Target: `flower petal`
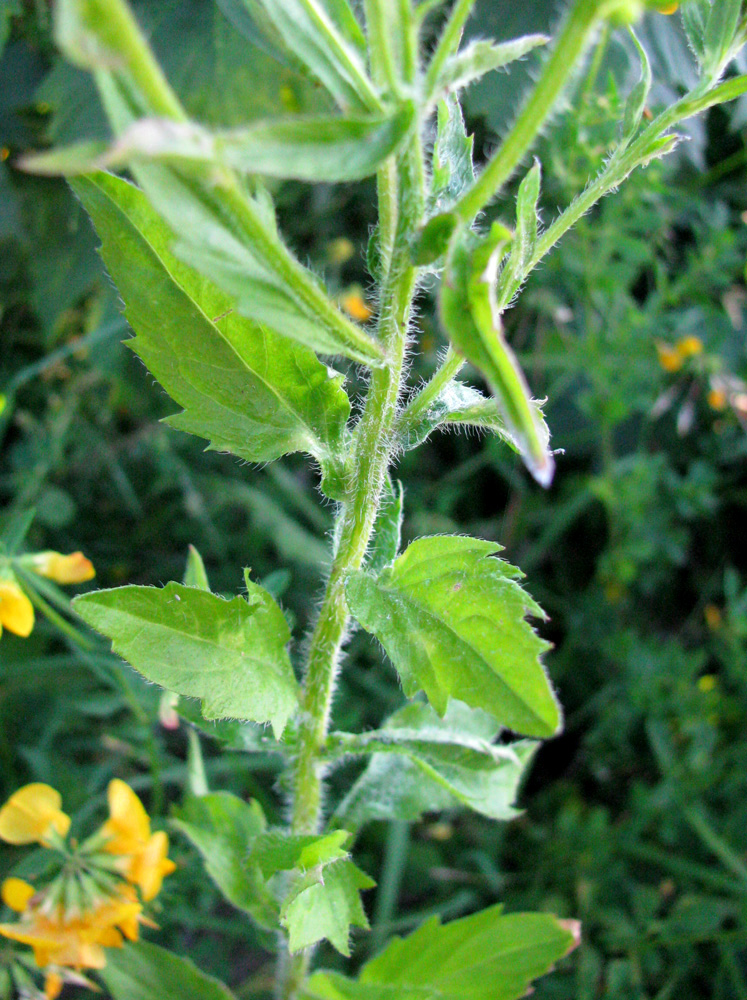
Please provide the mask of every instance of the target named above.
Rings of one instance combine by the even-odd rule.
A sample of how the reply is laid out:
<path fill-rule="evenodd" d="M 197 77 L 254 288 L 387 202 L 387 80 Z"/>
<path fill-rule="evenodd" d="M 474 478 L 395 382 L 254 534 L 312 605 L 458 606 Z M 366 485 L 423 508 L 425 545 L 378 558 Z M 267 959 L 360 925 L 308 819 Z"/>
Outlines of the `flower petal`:
<path fill-rule="evenodd" d="M 9 877 L 4 880 L 0 889 L 0 896 L 5 905 L 14 911 L 20 913 L 25 911 L 31 898 L 35 895 L 36 890 L 31 884 L 21 879 L 13 877 Z"/>
<path fill-rule="evenodd" d="M 51 786 L 40 783 L 33 783 L 23 787 L 13 794 L 0 811 L 0 839 L 18 845 L 44 841 L 49 832 L 53 829 L 61 836 L 66 836 L 70 826 L 70 818 L 60 808 L 62 801 L 60 794 Z"/>
<path fill-rule="evenodd" d="M 14 580 L 2 579 L 0 583 L 0 626 L 5 626 L 10 632 L 25 638 L 31 633 L 34 625 L 34 610 L 30 600 Z"/>

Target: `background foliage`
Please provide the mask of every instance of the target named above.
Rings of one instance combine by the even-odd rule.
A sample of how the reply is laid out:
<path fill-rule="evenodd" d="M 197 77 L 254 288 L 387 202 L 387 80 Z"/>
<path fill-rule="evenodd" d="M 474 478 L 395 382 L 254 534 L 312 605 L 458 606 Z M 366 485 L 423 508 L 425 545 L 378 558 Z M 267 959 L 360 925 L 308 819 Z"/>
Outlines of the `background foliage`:
<path fill-rule="evenodd" d="M 533 276 L 508 328 L 537 395 L 548 395 L 547 418 L 562 456 L 551 492 L 538 490 L 499 440 L 441 435 L 402 459 L 398 473 L 409 494 L 405 536 L 466 531 L 507 546 L 506 556 L 528 574 L 532 592 L 552 617 L 543 632 L 555 647 L 547 662 L 567 715 L 566 733 L 540 750 L 524 797 L 529 809 L 510 825 L 445 813 L 411 825 L 376 823 L 365 832 L 358 856 L 380 882 L 371 902 L 374 949 L 393 930 L 411 929 L 432 911 L 451 917 L 500 900 L 509 910 L 543 908 L 584 921 L 584 944 L 556 975 L 537 984 L 538 998 L 747 997 L 747 555 L 745 537 L 747 412 L 744 267 L 747 254 L 744 101 L 700 120 L 674 160 L 647 168 L 576 228 Z M 321 539 L 332 519 L 303 466 L 291 459 L 258 470 L 232 464 L 158 422 L 174 409 L 121 342 L 127 331 L 94 248 L 93 232 L 65 183 L 22 176 L 11 164 L 23 150 L 99 134 L 106 128 L 87 79 L 54 56 L 45 4 L 6 0 L 0 6 L 0 143 L 0 436 L 0 500 L 6 527 L 18 512 L 36 509 L 29 547 L 85 551 L 97 566 L 99 586 L 181 580 L 188 543 L 203 552 L 214 591 L 236 591 L 235 566 L 245 564 L 301 623 L 311 614 L 326 555 Z M 27 641 L 4 634 L 0 653 L 0 795 L 28 780 L 52 781 L 81 820 L 102 810 L 107 780 L 124 776 L 162 817 L 180 802 L 187 775 L 187 730 L 135 674 L 97 646 L 83 651 L 42 621 Z M 135 5 L 188 111 L 213 124 L 232 125 L 274 110 L 318 108 L 321 96 L 297 74 L 251 42 L 231 0 L 150 0 Z M 164 890 L 159 940 L 237 985 L 239 996 L 259 996 L 268 986 L 249 924 L 218 900 L 186 839 L 175 839 L 181 875 Z M 369 183 L 331 190 L 286 183 L 275 191 L 283 227 L 300 256 L 326 272 L 340 292 L 367 284 L 364 257 L 374 198 Z M 594 75 L 583 79 L 585 113 L 558 118 L 542 149 L 545 207 L 563 204 L 604 155 L 622 108 L 609 69 L 625 73 L 632 54 L 616 42 Z M 335 711 L 340 729 L 373 726 L 403 701 L 397 681 L 369 637 L 356 635 Z M 258 798 L 271 821 L 280 817 L 282 793 L 273 783 L 274 759 L 260 753 L 223 755 L 206 739 L 207 775 L 215 786 Z M 532 64 L 492 78 L 471 90 L 467 105 L 478 148 L 490 149 Z M 679 95 L 692 70 L 673 18 L 651 18 L 644 31 L 661 87 Z M 554 4 L 518 5 L 484 1 L 469 26 L 472 33 L 510 36 L 548 26 Z M 425 363 L 412 382 L 429 375 L 443 342 L 427 295 L 419 318 Z M 696 336 L 703 350 L 676 349 Z"/>

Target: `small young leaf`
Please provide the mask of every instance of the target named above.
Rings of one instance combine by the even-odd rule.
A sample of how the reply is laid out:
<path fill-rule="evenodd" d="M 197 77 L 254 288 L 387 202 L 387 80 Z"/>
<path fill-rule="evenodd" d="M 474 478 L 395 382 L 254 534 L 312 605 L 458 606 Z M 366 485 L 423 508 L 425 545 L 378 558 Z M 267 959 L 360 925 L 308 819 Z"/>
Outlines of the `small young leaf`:
<path fill-rule="evenodd" d="M 324 467 L 335 465 L 350 407 L 340 376 L 332 375 L 310 350 L 234 314 L 230 298 L 171 254 L 172 234 L 136 187 L 107 173 L 74 180 L 73 187 L 93 219 L 103 242 L 102 255 L 125 303 L 125 313 L 137 336 L 129 343 L 184 412 L 166 419 L 171 426 L 209 439 L 211 449 L 230 452 L 252 462 L 270 461 L 294 450 L 310 451 Z"/>
<path fill-rule="evenodd" d="M 496 434 L 505 443 L 516 452 L 520 451 L 518 443 L 508 428 L 495 399 L 486 397 L 476 389 L 461 382 L 455 380 L 448 383 L 427 409 L 411 419 L 407 409 L 402 413 L 396 429 L 399 446 L 404 450 L 410 450 L 422 444 L 432 432 L 440 428 L 468 428 Z M 540 406 L 534 401 L 530 401 L 547 442 L 549 435 Z"/>
<path fill-rule="evenodd" d="M 289 936 L 289 950 L 294 953 L 312 945 L 325 938 L 343 955 L 350 956 L 349 935 L 351 926 L 368 929 L 369 925 L 360 897 L 360 891 L 374 887 L 375 882 L 363 872 L 350 860 L 340 859 L 324 868 L 323 873 L 312 870 L 300 876 L 292 886 L 281 908 L 281 922 L 287 929 Z"/>
<path fill-rule="evenodd" d="M 273 931 L 279 927 L 279 912 L 276 900 L 256 867 L 247 863 L 247 852 L 256 838 L 265 830 L 266 822 L 261 808 L 256 801 L 248 803 L 227 792 L 218 792 L 190 798 L 171 824 L 186 836 L 203 856 L 206 871 L 229 902 L 249 914 L 260 927 Z"/>
<path fill-rule="evenodd" d="M 252 582 L 247 595 L 227 601 L 212 594 L 171 582 L 164 588 L 129 586 L 90 593 L 76 599 L 76 611 L 88 624 L 112 640 L 113 649 L 148 679 L 180 695 L 202 699 L 205 718 L 236 718 L 271 723 L 278 739 L 297 706 L 297 688 L 286 646 L 291 636 L 285 618 L 268 593 Z"/>
<path fill-rule="evenodd" d="M 702 65 L 705 55 L 704 40 L 706 24 L 711 11 L 711 0 L 690 0 L 682 5 L 681 12 L 684 27 L 690 46 L 698 61 Z"/>
<path fill-rule="evenodd" d="M 310 868 L 322 868 L 349 856 L 343 845 L 350 839 L 350 834 L 344 830 L 337 830 L 327 835 L 294 835 L 281 830 L 270 830 L 257 837 L 252 846 L 249 858 L 251 864 L 257 865 L 263 876 L 268 879 L 279 872 L 297 869 L 304 871 Z"/>
<path fill-rule="evenodd" d="M 399 551 L 401 540 L 401 532 L 404 509 L 404 490 L 400 481 L 393 482 L 387 478 L 381 504 L 375 521 L 372 540 L 366 561 L 366 567 L 369 572 L 377 574 L 395 559 Z"/>
<path fill-rule="evenodd" d="M 189 959 L 183 958 L 151 943 L 143 941 L 134 944 L 127 944 L 121 949 L 107 949 L 105 967 L 98 972 L 113 1000 L 191 1000 L 235 1000 L 234 996 L 224 984 L 200 971 Z"/>
<path fill-rule="evenodd" d="M 498 223 L 494 223 L 489 235 L 475 244 L 473 235 L 463 229 L 457 230 L 452 238 L 440 295 L 440 313 L 443 324 L 455 348 L 480 369 L 487 379 L 502 411 L 508 428 L 518 444 L 525 464 L 536 480 L 546 488 L 551 483 L 554 470 L 554 461 L 545 439 L 543 422 L 539 421 L 523 374 L 514 355 L 503 336 L 501 318 L 496 297 L 496 284 L 499 265 L 511 241 L 511 234 Z"/>
<path fill-rule="evenodd" d="M 622 130 L 623 142 L 631 141 L 641 122 L 652 83 L 652 73 L 648 56 L 631 27 L 629 30 L 639 56 L 641 67 L 641 74 L 640 79 L 630 93 L 626 102 Z"/>
<path fill-rule="evenodd" d="M 498 310 L 504 309 L 509 303 L 521 284 L 526 266 L 531 259 L 536 246 L 538 225 L 538 207 L 541 179 L 541 165 L 536 159 L 534 164 L 523 179 L 519 187 L 516 211 L 516 226 L 508 259 L 498 282 L 495 304 Z"/>
<path fill-rule="evenodd" d="M 538 657 L 548 646 L 525 620 L 525 613 L 543 617 L 543 612 L 517 582 L 521 572 L 502 560 L 491 557 L 502 548 L 498 544 L 464 537 L 442 536 L 415 540 L 396 561 L 376 578 L 363 571 L 350 574 L 346 590 L 351 614 L 382 643 L 398 671 L 408 698 L 422 688 L 439 715 L 444 716 L 450 697 L 489 712 L 500 724 L 526 735 L 542 737 L 552 736 L 560 726 L 560 710 Z"/>
<path fill-rule="evenodd" d="M 436 89 L 456 92 L 490 72 L 507 65 L 521 58 L 536 47 L 547 44 L 550 40 L 548 36 L 535 34 L 500 43 L 482 40 L 472 42 L 468 47 L 449 59 L 445 64 L 436 85 Z"/>
<path fill-rule="evenodd" d="M 438 103 L 437 114 L 437 133 L 433 153 L 431 189 L 429 200 L 429 215 L 447 211 L 471 185 L 474 181 L 473 152 L 473 136 L 467 136 L 461 108 L 457 96 L 450 94 Z"/>
<path fill-rule="evenodd" d="M 570 921 L 561 921 L 549 914 L 520 913 L 504 915 L 500 904 L 441 926 L 439 917 L 432 917 L 406 938 L 394 937 L 378 956 L 364 965 L 356 981 L 336 973 L 320 971 L 312 975 L 302 991 L 303 1000 L 463 1000 L 518 1000 L 526 995 L 532 980 L 549 972 L 555 963 L 579 944 L 579 926 Z"/>
<path fill-rule="evenodd" d="M 203 560 L 197 549 L 191 544 L 188 549 L 187 563 L 183 582 L 185 586 L 199 589 L 209 592 L 210 588 Z"/>
<path fill-rule="evenodd" d="M 370 762 L 335 811 L 334 820 L 349 829 L 357 829 L 371 820 L 396 819 L 415 821 L 424 813 L 465 806 L 496 820 L 509 820 L 519 814 L 513 806 L 520 783 L 537 747 L 535 742 L 524 740 L 505 746 L 496 746 L 493 742 L 501 729 L 486 713 L 452 700 L 442 721 L 428 704 L 413 703 L 397 711 L 382 728 L 357 736 L 332 734 L 332 743 L 339 752 L 372 753 Z"/>

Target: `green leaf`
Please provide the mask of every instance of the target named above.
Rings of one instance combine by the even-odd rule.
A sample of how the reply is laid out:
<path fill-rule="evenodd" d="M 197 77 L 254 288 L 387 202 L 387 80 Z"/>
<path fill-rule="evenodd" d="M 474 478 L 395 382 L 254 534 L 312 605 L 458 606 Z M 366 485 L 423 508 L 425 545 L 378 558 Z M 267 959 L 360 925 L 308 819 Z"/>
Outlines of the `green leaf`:
<path fill-rule="evenodd" d="M 408 698 L 422 688 L 436 711 L 443 717 L 450 697 L 489 712 L 500 724 L 528 736 L 547 737 L 559 730 L 561 713 L 539 658 L 548 647 L 525 620 L 526 613 L 544 618 L 543 612 L 519 584 L 520 570 L 492 556 L 502 548 L 495 543 L 457 536 L 442 536 L 418 539 L 391 566 L 376 577 L 361 571 L 350 574 L 346 590 L 351 614 L 381 642 L 398 671 Z"/>
<path fill-rule="evenodd" d="M 494 906 L 479 913 L 441 925 L 438 917 L 433 917 L 405 939 L 395 937 L 378 956 L 364 965 L 356 981 L 332 972 L 315 972 L 302 991 L 303 1000 L 518 1000 L 526 994 L 532 980 L 550 971 L 554 964 L 578 944 L 578 925 L 570 921 L 561 921 L 549 914 L 522 913 L 503 915 L 501 906 Z"/>
<path fill-rule="evenodd" d="M 483 372 L 489 383 L 503 414 L 507 427 L 519 446 L 526 467 L 542 486 L 549 487 L 554 471 L 554 460 L 544 435 L 544 422 L 538 419 L 525 379 L 516 359 L 504 337 L 496 287 L 499 267 L 511 242 L 511 234 L 498 223 L 494 223 L 488 236 L 480 239 L 464 229 L 457 230 L 452 237 L 440 294 L 440 313 L 443 324 L 455 348 Z"/>
<path fill-rule="evenodd" d="M 283 120 L 259 122 L 246 128 L 216 136 L 215 143 L 217 157 L 239 171 L 312 182 L 338 182 L 358 180 L 374 174 L 388 156 L 394 153 L 404 138 L 410 133 L 416 118 L 414 105 L 408 102 L 392 113 L 342 118 L 338 117 L 295 118 Z"/>
<path fill-rule="evenodd" d="M 94 141 L 23 157 L 20 165 L 24 169 L 36 174 L 74 176 L 150 160 L 227 166 L 239 172 L 312 182 L 341 182 L 359 180 L 375 173 L 409 133 L 415 120 L 414 105 L 407 103 L 392 113 L 344 118 L 328 116 L 304 117 L 259 121 L 239 129 L 214 134 L 192 124 L 149 118 L 137 120 L 111 145 Z"/>
<path fill-rule="evenodd" d="M 640 79 L 631 91 L 626 101 L 622 131 L 623 141 L 629 141 L 635 134 L 641 122 L 652 83 L 652 73 L 648 55 L 631 27 L 629 30 L 640 59 L 641 69 Z"/>
<path fill-rule="evenodd" d="M 501 728 L 490 715 L 452 700 L 442 721 L 427 704 L 413 703 L 397 711 L 382 728 L 359 736 L 332 733 L 331 740 L 336 753 L 373 754 L 367 767 L 335 810 L 335 820 L 347 829 L 357 829 L 371 820 L 399 819 L 415 821 L 424 813 L 465 806 L 496 820 L 509 820 L 520 814 L 513 805 L 525 772 L 538 745 L 526 740 L 503 746 L 493 744 Z"/>
<path fill-rule="evenodd" d="M 286 453 L 299 450 L 313 454 L 325 468 L 336 464 L 350 407 L 340 376 L 332 373 L 308 350 L 233 312 L 231 299 L 172 255 L 173 236 L 136 187 L 113 175 L 100 174 L 73 181 L 73 187 L 92 217 L 103 242 L 103 257 L 125 303 L 125 314 L 137 335 L 129 344 L 184 412 L 166 419 L 171 426 L 209 439 L 212 450 L 228 451 L 252 462 L 270 461 Z"/>
<path fill-rule="evenodd" d="M 728 59 L 734 42 L 742 7 L 741 0 L 716 0 L 712 4 L 706 21 L 703 39 L 704 53 L 704 69 L 707 74 L 720 75 L 725 63 Z"/>
<path fill-rule="evenodd" d="M 437 114 L 437 134 L 433 152 L 432 177 L 429 204 L 430 213 L 441 213 L 448 210 L 474 182 L 473 149 L 473 136 L 467 136 L 462 112 L 457 96 L 450 94 L 438 103 Z"/>
<path fill-rule="evenodd" d="M 288 50 L 293 53 L 322 84 L 343 110 L 376 110 L 379 104 L 375 89 L 366 72 L 360 34 L 353 27 L 354 15 L 342 9 L 348 5 L 342 0 L 334 0 L 328 8 L 319 0 L 256 0 L 262 7 L 268 19 Z"/>
<path fill-rule="evenodd" d="M 374 526 L 372 540 L 366 559 L 366 569 L 370 572 L 376 574 L 392 563 L 398 554 L 401 542 L 401 533 L 404 510 L 404 490 L 400 481 L 393 483 L 388 476 Z"/>
<path fill-rule="evenodd" d="M 248 803 L 227 792 L 218 792 L 188 799 L 172 825 L 189 839 L 204 859 L 206 871 L 229 902 L 250 915 L 259 926 L 273 931 L 279 927 L 279 913 L 277 903 L 257 868 L 247 863 L 247 853 L 253 842 L 265 829 L 266 821 L 260 805 L 255 801 Z"/>
<path fill-rule="evenodd" d="M 277 738 L 298 706 L 297 688 L 286 646 L 291 636 L 282 612 L 265 590 L 251 582 L 246 596 L 229 600 L 172 582 L 162 588 L 130 586 L 86 594 L 75 600 L 76 611 L 88 624 L 112 640 L 113 650 L 129 661 L 145 678 L 181 695 L 202 699 L 205 718 L 232 718 L 271 723 Z"/>
<path fill-rule="evenodd" d="M 351 862 L 344 845 L 351 837 L 347 831 L 339 829 L 324 835 L 295 835 L 279 830 L 263 832 L 254 842 L 248 860 L 251 865 L 256 865 L 266 879 L 280 872 L 291 871 L 295 876 L 281 907 L 280 920 L 289 933 L 289 948 L 294 952 L 326 938 L 343 954 L 349 955 L 348 939 L 350 926 L 369 927 L 360 900 L 359 890 L 373 887 L 374 882 Z"/>
<path fill-rule="evenodd" d="M 512 435 L 506 424 L 495 399 L 486 397 L 476 389 L 461 382 L 454 380 L 447 384 L 426 410 L 419 413 L 412 421 L 405 409 L 396 428 L 399 445 L 405 450 L 410 450 L 422 444 L 434 430 L 468 428 L 495 434 L 516 452 L 520 451 L 518 442 Z M 544 423 L 544 419 L 539 403 L 530 401 L 546 440 L 549 441 L 549 430 Z"/>
<path fill-rule="evenodd" d="M 446 61 L 436 84 L 437 90 L 448 90 L 454 92 L 467 86 L 489 72 L 505 66 L 521 58 L 536 47 L 545 45 L 550 41 L 550 37 L 540 34 L 533 34 L 501 43 L 482 40 L 472 42 L 469 46 Z"/>
<path fill-rule="evenodd" d="M 538 205 L 541 181 L 541 167 L 539 161 L 535 160 L 534 164 L 522 180 L 517 196 L 516 225 L 508 259 L 499 279 L 496 294 L 496 306 L 500 311 L 507 306 L 520 286 L 526 268 L 534 253 L 537 241 L 538 221 Z"/>
<path fill-rule="evenodd" d="M 704 55 L 704 40 L 706 23 L 709 17 L 711 6 L 710 0 L 690 0 L 682 5 L 681 12 L 683 23 L 691 48 L 699 63 L 703 63 Z"/>
<path fill-rule="evenodd" d="M 205 720 L 197 702 L 181 699 L 174 708 L 178 715 L 205 735 L 224 745 L 228 750 L 268 754 L 282 754 L 283 746 L 267 733 L 266 728 L 256 723 L 228 719 L 214 720 Z M 268 760 L 268 769 L 272 769 L 272 765 Z"/>
<path fill-rule="evenodd" d="M 202 972 L 188 959 L 180 957 L 156 945 L 143 941 L 136 944 L 127 944 L 121 949 L 108 949 L 106 966 L 98 972 L 113 1000 L 235 1000 L 234 996 L 225 985 L 218 980 Z"/>
<path fill-rule="evenodd" d="M 185 586 L 199 589 L 209 592 L 210 588 L 207 575 L 202 557 L 196 548 L 191 544 L 188 549 L 188 555 L 184 578 L 183 582 Z"/>
<path fill-rule="evenodd" d="M 297 868 L 303 871 L 312 867 L 322 867 L 349 856 L 343 845 L 349 841 L 350 835 L 347 831 L 339 830 L 323 835 L 294 835 L 282 830 L 269 830 L 257 837 L 252 846 L 249 859 L 251 863 L 257 865 L 263 876 L 268 879 L 281 871 L 289 871 Z"/>
<path fill-rule="evenodd" d="M 293 885 L 281 908 L 281 921 L 289 933 L 289 950 L 294 953 L 312 945 L 325 938 L 343 955 L 350 956 L 349 935 L 351 926 L 368 929 L 369 925 L 360 897 L 360 891 L 374 887 L 375 882 L 363 872 L 350 860 L 340 859 L 324 868 L 323 873 L 312 870 L 299 877 Z"/>

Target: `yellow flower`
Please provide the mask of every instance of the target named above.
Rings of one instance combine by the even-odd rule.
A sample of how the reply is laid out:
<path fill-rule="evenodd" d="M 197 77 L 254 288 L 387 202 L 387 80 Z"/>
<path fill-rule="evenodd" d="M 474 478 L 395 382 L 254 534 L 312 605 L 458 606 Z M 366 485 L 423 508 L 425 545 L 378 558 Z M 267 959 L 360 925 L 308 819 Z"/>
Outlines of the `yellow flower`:
<path fill-rule="evenodd" d="M 340 301 L 343 309 L 350 317 L 360 322 L 365 322 L 370 319 L 373 314 L 373 310 L 365 301 L 359 291 L 351 291 L 342 296 Z"/>
<path fill-rule="evenodd" d="M 717 678 L 712 674 L 705 674 L 698 679 L 697 686 L 702 693 L 708 693 L 714 690 L 717 686 Z"/>
<path fill-rule="evenodd" d="M 14 877 L 10 877 L 5 879 L 0 888 L 0 893 L 3 903 L 15 912 L 22 913 L 27 909 L 30 901 L 36 893 L 36 891 L 33 886 L 21 879 Z"/>
<path fill-rule="evenodd" d="M 679 340 L 676 347 L 678 354 L 683 358 L 697 355 L 703 353 L 703 343 L 696 335 L 690 335 Z"/>
<path fill-rule="evenodd" d="M 4 626 L 11 632 L 25 638 L 31 633 L 34 623 L 34 610 L 30 600 L 13 579 L 0 579 L 0 636 Z"/>
<path fill-rule="evenodd" d="M 658 13 L 665 15 L 671 15 L 675 13 L 679 7 L 679 3 L 669 3 L 664 6 L 659 8 Z"/>
<path fill-rule="evenodd" d="M 126 886 L 121 895 L 105 900 L 94 909 L 72 917 L 67 915 L 60 905 L 51 914 L 44 911 L 43 904 L 29 908 L 17 924 L 0 924 L 0 935 L 32 947 L 36 964 L 42 969 L 50 965 L 75 969 L 100 969 L 106 965 L 105 947 L 122 947 L 125 937 L 132 941 L 138 940 L 138 917 L 143 907 L 135 898 L 133 889 L 128 896 Z"/>
<path fill-rule="evenodd" d="M 59 792 L 45 784 L 33 783 L 23 787 L 13 794 L 0 811 L 0 839 L 18 845 L 38 842 L 44 844 L 53 830 L 63 838 L 70 828 L 70 818 L 60 809 L 62 801 Z"/>
<path fill-rule="evenodd" d="M 725 392 L 720 389 L 710 389 L 707 395 L 707 401 L 710 408 L 716 411 L 722 411 L 726 408 L 728 400 Z"/>
<path fill-rule="evenodd" d="M 657 342 L 656 347 L 660 365 L 666 372 L 673 373 L 679 371 L 683 364 L 683 358 L 677 349 L 663 342 Z"/>
<path fill-rule="evenodd" d="M 84 556 L 82 552 L 78 551 L 66 556 L 53 551 L 45 551 L 33 555 L 29 561 L 29 568 L 38 574 L 61 584 L 75 584 L 89 581 L 95 577 L 95 569 L 91 561 Z"/>
<path fill-rule="evenodd" d="M 101 833 L 110 838 L 103 849 L 109 853 L 123 856 L 121 870 L 127 880 L 139 887 L 144 901 L 150 901 L 160 892 L 164 877 L 175 870 L 175 865 L 167 856 L 169 844 L 166 832 L 151 833 L 150 820 L 138 796 L 126 783 L 117 778 L 109 783 L 108 796 L 110 819 L 104 823 Z"/>

